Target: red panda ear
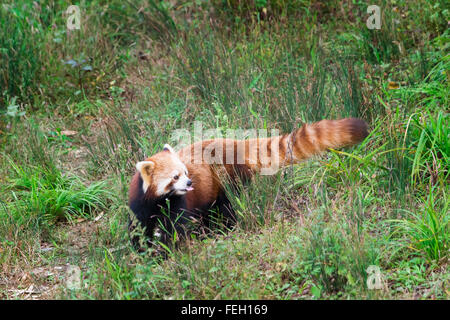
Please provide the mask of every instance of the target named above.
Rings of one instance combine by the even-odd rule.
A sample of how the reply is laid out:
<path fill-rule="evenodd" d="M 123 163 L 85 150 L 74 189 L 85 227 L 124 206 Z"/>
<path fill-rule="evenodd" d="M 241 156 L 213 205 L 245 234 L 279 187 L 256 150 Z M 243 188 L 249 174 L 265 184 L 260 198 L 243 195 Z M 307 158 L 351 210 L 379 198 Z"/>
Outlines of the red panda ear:
<path fill-rule="evenodd" d="M 150 176 L 155 166 L 155 163 L 151 161 L 141 161 L 136 164 L 136 169 L 140 172 L 141 176 Z"/>
<path fill-rule="evenodd" d="M 168 151 L 172 153 L 176 153 L 175 152 L 171 146 L 167 144 L 165 144 L 163 148 L 163 151 Z"/>

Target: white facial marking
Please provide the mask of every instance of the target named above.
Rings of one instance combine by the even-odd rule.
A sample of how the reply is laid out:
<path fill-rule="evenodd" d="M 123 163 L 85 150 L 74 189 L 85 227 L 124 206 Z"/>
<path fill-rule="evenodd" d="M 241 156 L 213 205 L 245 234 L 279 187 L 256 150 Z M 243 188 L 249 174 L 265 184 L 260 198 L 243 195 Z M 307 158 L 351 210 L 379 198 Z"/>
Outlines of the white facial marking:
<path fill-rule="evenodd" d="M 157 170 L 152 179 L 150 177 L 146 177 L 146 163 L 151 163 L 152 169 L 156 164 L 152 161 L 143 161 L 137 164 L 136 167 L 141 173 L 143 180 L 143 189 L 145 194 L 150 186 L 146 180 L 152 181 L 152 185 L 155 189 L 155 194 L 157 197 L 171 194 L 182 195 L 193 189 L 192 187 L 187 185 L 190 180 L 187 174 L 188 173 L 187 168 L 170 146 L 166 145 L 163 148 L 174 154 L 169 156 L 169 158 L 162 158 L 162 160 L 157 160 L 163 162 L 166 167 L 165 169 L 173 169 L 169 171 L 158 172 Z M 163 156 L 167 157 L 167 153 Z"/>
<path fill-rule="evenodd" d="M 167 193 L 166 190 L 166 188 L 172 180 L 172 178 L 167 178 L 159 181 L 157 185 L 156 195 L 163 195 Z"/>
<path fill-rule="evenodd" d="M 143 186 L 142 184 L 144 194 L 145 194 L 149 186 L 149 185 L 144 179 L 143 181 Z"/>
<path fill-rule="evenodd" d="M 177 182 L 173 185 L 176 194 L 181 195 L 185 194 L 187 191 L 188 186 L 187 183 L 190 179 L 185 175 L 182 176 L 181 175 Z"/>
<path fill-rule="evenodd" d="M 182 174 L 184 174 L 182 173 L 187 172 L 187 168 L 186 167 L 181 161 L 179 158 L 176 158 L 176 160 L 174 160 L 175 163 L 182 168 L 183 171 L 179 173 Z"/>
<path fill-rule="evenodd" d="M 174 170 L 174 172 L 172 172 L 172 180 L 175 176 L 179 176 L 177 180 L 174 180 L 173 189 L 175 194 L 178 195 L 183 195 L 187 193 L 189 187 L 187 184 L 189 180 L 190 180 L 188 175 L 187 174 L 188 171 L 186 167 L 182 161 L 177 157 L 173 159 L 174 163 L 178 168 L 179 166 L 179 170 Z"/>

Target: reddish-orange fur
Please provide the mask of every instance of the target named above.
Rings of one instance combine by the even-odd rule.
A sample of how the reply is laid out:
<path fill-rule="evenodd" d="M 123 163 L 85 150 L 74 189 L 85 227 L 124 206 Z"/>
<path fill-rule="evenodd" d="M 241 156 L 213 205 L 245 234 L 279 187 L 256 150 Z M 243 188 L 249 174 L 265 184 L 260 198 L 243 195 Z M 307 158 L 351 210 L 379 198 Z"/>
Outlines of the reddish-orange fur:
<path fill-rule="evenodd" d="M 150 200 L 158 198 L 154 193 L 154 180 L 165 175 L 171 170 L 170 157 L 178 157 L 188 170 L 188 175 L 192 182 L 193 189 L 182 196 L 179 209 L 189 213 L 199 212 L 203 214 L 220 199 L 224 197 L 224 192 L 221 181 L 222 174 L 226 174 L 232 178 L 236 178 L 237 173 L 240 177 L 249 178 L 255 172 L 274 167 L 281 167 L 305 160 L 330 148 L 338 148 L 355 144 L 360 142 L 368 135 L 367 126 L 363 120 L 351 118 L 337 120 L 324 120 L 311 124 L 306 124 L 289 134 L 270 138 L 242 140 L 216 139 L 201 141 L 193 144 L 174 154 L 166 150 L 158 153 L 145 160 L 156 164 L 149 175 L 149 188 L 143 195 L 141 174 L 137 171 L 132 180 L 129 192 L 130 205 L 135 212 L 131 203 L 135 203 L 140 196 Z M 206 158 L 200 163 L 195 163 L 195 155 L 200 156 L 205 150 L 209 150 L 208 154 L 214 159 L 214 163 L 208 162 Z M 259 152 L 264 147 L 269 160 L 260 158 Z M 145 202 L 142 202 L 141 206 L 146 206 Z M 133 205 L 139 209 L 143 208 Z M 239 153 L 238 150 L 245 150 Z"/>

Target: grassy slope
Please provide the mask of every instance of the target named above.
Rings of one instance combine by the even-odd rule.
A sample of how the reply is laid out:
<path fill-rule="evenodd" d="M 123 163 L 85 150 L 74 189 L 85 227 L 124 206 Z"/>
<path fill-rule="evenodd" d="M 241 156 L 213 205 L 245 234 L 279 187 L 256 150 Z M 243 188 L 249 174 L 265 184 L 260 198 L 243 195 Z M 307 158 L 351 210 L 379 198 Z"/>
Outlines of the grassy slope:
<path fill-rule="evenodd" d="M 0 298 L 199 298 L 270 298 L 286 299 L 337 298 L 449 298 L 448 247 L 449 242 L 448 183 L 448 88 L 449 71 L 447 22 L 450 14 L 443 1 L 432 5 L 425 1 L 380 2 L 383 14 L 382 30 L 366 29 L 366 4 L 357 2 L 319 4 L 314 1 L 274 1 L 267 5 L 267 15 L 262 7 L 238 5 L 232 0 L 223 8 L 221 2 L 180 5 L 153 5 L 153 1 L 93 1 L 82 9 L 82 30 L 67 32 L 62 13 L 70 3 L 62 0 L 45 0 L 37 7 L 14 5 L 0 9 L 0 26 L 9 36 L 0 36 L 0 86 L 1 167 L 0 172 Z M 126 191 L 136 161 L 157 151 L 170 140 L 172 130 L 182 128 L 193 130 L 193 121 L 203 121 L 204 126 L 221 130 L 241 128 L 274 128 L 288 132 L 303 122 L 347 116 L 361 117 L 370 124 L 371 135 L 359 146 L 341 151 L 334 151 L 271 177 L 259 177 L 237 197 L 231 197 L 240 218 L 235 230 L 200 240 L 193 239 L 161 261 L 152 251 L 140 255 L 131 250 L 126 229 L 127 218 Z M 379 266 L 384 276 L 382 290 L 367 290 L 368 266 Z M 80 266 L 83 280 L 81 289 L 66 289 L 67 265 Z"/>

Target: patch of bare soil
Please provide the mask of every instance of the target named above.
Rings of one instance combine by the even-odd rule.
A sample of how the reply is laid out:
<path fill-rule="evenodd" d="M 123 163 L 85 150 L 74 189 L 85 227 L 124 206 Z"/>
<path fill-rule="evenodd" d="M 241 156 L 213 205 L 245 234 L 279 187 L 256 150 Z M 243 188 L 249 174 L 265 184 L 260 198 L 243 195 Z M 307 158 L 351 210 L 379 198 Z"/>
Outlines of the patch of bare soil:
<path fill-rule="evenodd" d="M 82 269 L 86 261 L 89 245 L 98 233 L 100 226 L 100 220 L 103 216 L 103 212 L 93 220 L 86 220 L 81 218 L 69 224 L 62 224 L 58 233 L 63 234 L 61 241 L 61 247 L 56 248 L 50 244 L 43 242 L 38 250 L 41 252 L 37 255 L 42 265 L 22 269 L 5 275 L 0 278 L 0 299 L 42 300 L 46 300 L 57 299 L 67 285 L 72 271 L 74 267 Z M 61 257 L 55 259 L 50 262 L 44 257 L 45 254 L 55 250 L 61 251 Z M 66 260 L 72 260 L 74 257 L 77 261 L 77 266 L 73 266 Z"/>

